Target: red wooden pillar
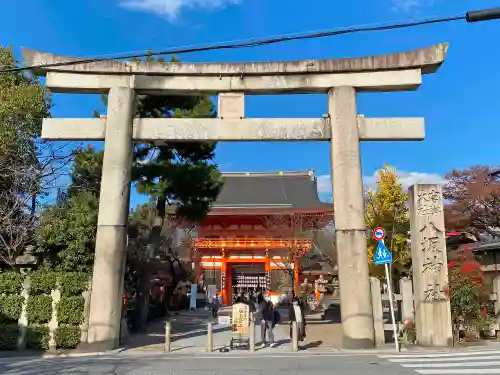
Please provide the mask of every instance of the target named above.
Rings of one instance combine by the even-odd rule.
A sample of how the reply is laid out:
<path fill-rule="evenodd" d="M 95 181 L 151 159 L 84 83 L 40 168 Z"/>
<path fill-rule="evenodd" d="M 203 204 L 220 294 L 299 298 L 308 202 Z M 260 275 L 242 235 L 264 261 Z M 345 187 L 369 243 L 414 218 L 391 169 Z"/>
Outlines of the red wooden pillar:
<path fill-rule="evenodd" d="M 222 304 L 224 305 L 228 305 L 228 298 L 227 285 L 228 287 L 227 278 L 227 258 L 226 258 L 224 249 L 220 252 L 222 253 L 221 264 L 221 294 Z"/>
<path fill-rule="evenodd" d="M 270 290 L 271 278 L 271 269 L 270 258 L 268 253 L 268 249 L 266 249 L 265 256 L 265 267 L 266 283 L 265 287 L 268 292 Z"/>
<path fill-rule="evenodd" d="M 194 266 L 195 282 L 199 284 L 200 280 L 202 272 L 201 261 L 201 257 L 197 250 L 196 252 L 195 250 L 193 259 L 192 259 Z M 206 280 L 204 280 L 204 283 L 206 283 Z"/>
<path fill-rule="evenodd" d="M 300 277 L 299 272 L 300 262 L 299 258 L 296 257 L 294 260 L 294 285 L 294 295 L 296 296 L 299 294 L 300 290 Z"/>
<path fill-rule="evenodd" d="M 226 283 L 226 287 L 227 297 L 228 304 L 231 304 L 233 299 L 232 277 L 232 270 L 231 263 L 229 263 L 227 264 Z"/>

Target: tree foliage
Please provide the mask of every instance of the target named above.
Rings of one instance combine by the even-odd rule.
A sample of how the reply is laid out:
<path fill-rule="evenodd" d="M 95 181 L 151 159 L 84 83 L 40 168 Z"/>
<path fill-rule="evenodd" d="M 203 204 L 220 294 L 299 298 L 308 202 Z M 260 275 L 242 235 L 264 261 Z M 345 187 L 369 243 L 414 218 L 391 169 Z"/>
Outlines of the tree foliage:
<path fill-rule="evenodd" d="M 94 254 L 97 224 L 99 198 L 103 151 L 95 151 L 91 146 L 84 150 L 77 150 L 71 170 L 71 180 L 68 189 L 64 191 L 59 191 L 56 204 L 48 207 L 41 212 L 40 225 L 37 230 L 37 242 L 44 256 L 45 260 L 60 270 L 91 272 Z"/>
<path fill-rule="evenodd" d="M 41 130 L 42 119 L 49 116 L 51 104 L 50 98 L 36 76 L 25 72 L 15 71 L 0 74 L 0 261 L 12 265 L 15 259 L 30 241 L 33 228 L 36 222 L 34 215 L 37 195 L 41 192 L 47 165 L 46 160 L 40 160 L 40 149 L 37 141 Z M 10 68 L 18 66 L 18 61 L 14 58 L 11 47 L 5 48 L 0 46 L 0 68 Z"/>
<path fill-rule="evenodd" d="M 500 227 L 500 181 L 498 177 L 488 176 L 493 170 L 486 166 L 474 166 L 469 168 L 461 170 L 454 170 L 445 176 L 447 182 L 443 190 L 444 199 L 448 202 L 445 207 L 445 217 L 447 230 L 470 232 L 475 234 L 488 233 L 495 235 Z"/>
<path fill-rule="evenodd" d="M 71 197 L 77 195 L 82 191 L 91 193 L 99 198 L 101 180 L 102 178 L 102 167 L 104 152 L 102 151 L 96 151 L 93 147 L 89 146 L 84 150 L 78 150 L 74 159 L 74 164 L 70 174 L 71 178 L 71 183 L 68 189 L 68 195 Z"/>
<path fill-rule="evenodd" d="M 368 191 L 366 195 L 366 210 L 365 219 L 367 228 L 373 229 L 379 226 L 384 227 L 386 234 L 385 243 L 391 252 L 393 257 L 393 264 L 397 270 L 409 265 L 410 259 L 410 252 L 407 244 L 409 228 L 409 214 L 407 202 L 408 196 L 403 190 L 403 185 L 399 183 L 395 169 L 385 164 L 384 168 L 378 171 L 379 178 L 375 191 Z M 374 253 L 377 245 L 376 241 L 370 236 L 368 243 L 369 260 L 372 275 L 383 276 L 383 267 L 374 265 L 373 260 Z"/>

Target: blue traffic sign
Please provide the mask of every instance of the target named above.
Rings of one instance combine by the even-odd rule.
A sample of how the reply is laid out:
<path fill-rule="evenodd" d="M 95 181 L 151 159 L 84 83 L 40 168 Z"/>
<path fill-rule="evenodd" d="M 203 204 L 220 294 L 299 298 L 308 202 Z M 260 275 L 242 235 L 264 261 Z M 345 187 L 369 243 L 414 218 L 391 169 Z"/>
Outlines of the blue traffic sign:
<path fill-rule="evenodd" d="M 377 265 L 387 264 L 392 263 L 392 256 L 391 252 L 387 249 L 383 241 L 378 241 L 378 243 L 373 262 Z"/>

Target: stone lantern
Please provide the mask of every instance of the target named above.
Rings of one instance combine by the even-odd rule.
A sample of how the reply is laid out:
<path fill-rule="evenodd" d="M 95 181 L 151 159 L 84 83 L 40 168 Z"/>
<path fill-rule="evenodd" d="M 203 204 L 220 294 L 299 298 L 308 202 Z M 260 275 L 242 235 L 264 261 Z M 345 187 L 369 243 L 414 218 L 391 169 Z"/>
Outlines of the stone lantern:
<path fill-rule="evenodd" d="M 16 267 L 23 274 L 25 274 L 31 270 L 37 267 L 38 263 L 38 258 L 34 255 L 35 251 L 35 247 L 32 245 L 27 245 L 22 255 L 18 256 L 15 261 Z"/>

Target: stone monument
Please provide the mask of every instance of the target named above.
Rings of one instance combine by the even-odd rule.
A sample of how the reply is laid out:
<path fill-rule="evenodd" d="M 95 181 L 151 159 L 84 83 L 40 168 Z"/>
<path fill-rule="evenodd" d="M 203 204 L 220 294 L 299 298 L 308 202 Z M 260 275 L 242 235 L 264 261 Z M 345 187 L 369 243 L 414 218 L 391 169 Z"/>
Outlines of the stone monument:
<path fill-rule="evenodd" d="M 368 266 L 362 178 L 359 141 L 390 141 L 423 140 L 425 135 L 423 118 L 367 118 L 357 115 L 356 93 L 415 90 L 421 85 L 423 74 L 435 73 L 444 60 L 448 45 L 440 44 L 431 47 L 387 55 L 337 59 L 235 63 L 159 63 L 106 60 L 80 62 L 76 59 L 24 49 L 22 53 L 27 66 L 38 66 L 34 72 L 46 76 L 46 85 L 52 92 L 109 94 L 107 116 L 102 118 L 74 119 L 45 118 L 42 130 L 42 140 L 71 140 L 104 141 L 104 155 L 93 279 L 93 286 L 90 311 L 88 344 L 99 344 L 100 349 L 111 349 L 119 346 L 120 315 L 130 184 L 132 142 L 206 141 L 326 141 L 330 143 L 336 238 L 338 255 L 341 310 L 343 321 L 343 346 L 349 349 L 374 347 L 374 334 Z M 244 118 L 244 94 L 306 94 L 311 93 L 327 94 L 328 116 L 306 119 Z M 219 95 L 219 119 L 192 118 L 134 118 L 135 94 L 160 95 Z"/>
<path fill-rule="evenodd" d="M 416 333 L 417 344 L 425 346 L 451 346 L 453 342 L 450 301 L 446 291 L 448 284 L 448 274 L 444 220 L 442 189 L 441 185 L 429 184 L 417 184 L 410 187 L 409 194 L 411 221 L 411 250 L 414 298 Z"/>

